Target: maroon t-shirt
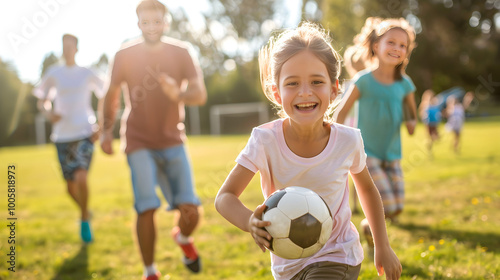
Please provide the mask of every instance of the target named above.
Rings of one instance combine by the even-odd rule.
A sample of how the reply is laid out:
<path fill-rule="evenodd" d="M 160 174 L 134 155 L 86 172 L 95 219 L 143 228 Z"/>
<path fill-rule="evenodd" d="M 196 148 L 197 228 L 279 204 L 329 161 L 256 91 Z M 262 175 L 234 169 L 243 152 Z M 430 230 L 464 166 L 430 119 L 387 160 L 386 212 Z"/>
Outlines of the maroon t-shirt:
<path fill-rule="evenodd" d="M 183 120 L 185 115 L 183 103 L 173 102 L 163 93 L 160 86 L 155 77 L 158 73 L 163 72 L 175 79 L 180 86 L 184 80 L 196 78 L 198 65 L 193 60 L 188 50 L 188 44 L 174 39 L 162 39 L 162 46 L 153 50 L 147 48 L 142 41 L 124 48 L 117 52 L 113 66 L 111 84 L 125 84 L 124 92 L 125 108 L 122 118 L 121 134 L 126 154 L 142 148 L 157 149 L 163 149 L 183 143 L 185 136 Z"/>

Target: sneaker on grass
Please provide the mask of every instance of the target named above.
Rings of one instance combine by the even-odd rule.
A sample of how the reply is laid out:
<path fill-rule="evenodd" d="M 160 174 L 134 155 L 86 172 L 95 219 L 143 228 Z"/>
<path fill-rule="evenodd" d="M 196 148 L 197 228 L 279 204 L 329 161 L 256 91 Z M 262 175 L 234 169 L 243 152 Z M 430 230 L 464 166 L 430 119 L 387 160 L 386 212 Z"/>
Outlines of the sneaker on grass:
<path fill-rule="evenodd" d="M 193 238 L 189 238 L 189 242 L 185 243 L 179 241 L 180 228 L 175 226 L 172 230 L 172 237 L 176 243 L 180 246 L 184 254 L 183 258 L 183 262 L 186 267 L 193 273 L 197 273 L 201 271 L 201 260 L 198 254 L 193 242 Z"/>

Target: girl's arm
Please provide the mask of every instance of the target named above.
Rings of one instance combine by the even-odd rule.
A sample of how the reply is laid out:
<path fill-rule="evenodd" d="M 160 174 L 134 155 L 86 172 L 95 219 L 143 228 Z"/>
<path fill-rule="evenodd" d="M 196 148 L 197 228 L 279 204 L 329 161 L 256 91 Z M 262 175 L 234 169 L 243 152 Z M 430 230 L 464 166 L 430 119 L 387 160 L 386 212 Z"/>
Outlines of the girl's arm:
<path fill-rule="evenodd" d="M 426 118 L 427 112 L 426 112 L 429 107 L 430 103 L 430 99 L 432 98 L 428 92 L 429 92 L 428 90 L 424 92 L 422 96 L 421 101 L 418 107 L 418 113 L 421 119 L 422 120 L 424 120 Z"/>
<path fill-rule="evenodd" d="M 379 193 L 371 177 L 367 168 L 365 167 L 359 174 L 351 174 L 354 181 L 361 205 L 369 223 L 373 236 L 375 247 L 375 257 L 374 262 L 379 275 L 386 274 L 386 279 L 399 279 L 402 269 L 400 262 L 398 258 L 390 246 L 385 225 L 384 215 L 382 201 Z"/>
<path fill-rule="evenodd" d="M 336 123 L 343 124 L 347 115 L 352 107 L 354 103 L 359 97 L 360 96 L 359 89 L 353 84 L 348 88 L 346 93 L 343 99 L 339 105 L 339 109 L 335 110 L 338 111 L 338 115 L 336 119 Z"/>
<path fill-rule="evenodd" d="M 468 108 L 474 98 L 473 92 L 470 91 L 466 93 L 463 98 L 463 102 L 462 104 L 465 110 Z"/>
<path fill-rule="evenodd" d="M 412 92 L 406 96 L 403 102 L 405 107 L 409 110 L 409 120 L 406 121 L 406 125 L 409 135 L 413 135 L 416 126 L 417 120 L 417 113 L 416 104 L 414 96 L 414 92 Z"/>
<path fill-rule="evenodd" d="M 268 232 L 262 228 L 271 224 L 261 220 L 263 211 L 265 210 L 265 205 L 259 205 L 254 213 L 244 205 L 239 199 L 239 197 L 251 180 L 255 174 L 251 171 L 241 165 L 237 164 L 230 173 L 223 184 L 216 197 L 215 202 L 215 206 L 218 212 L 231 223 L 242 230 L 250 233 L 261 250 L 265 252 L 265 247 L 269 247 L 271 238 Z"/>

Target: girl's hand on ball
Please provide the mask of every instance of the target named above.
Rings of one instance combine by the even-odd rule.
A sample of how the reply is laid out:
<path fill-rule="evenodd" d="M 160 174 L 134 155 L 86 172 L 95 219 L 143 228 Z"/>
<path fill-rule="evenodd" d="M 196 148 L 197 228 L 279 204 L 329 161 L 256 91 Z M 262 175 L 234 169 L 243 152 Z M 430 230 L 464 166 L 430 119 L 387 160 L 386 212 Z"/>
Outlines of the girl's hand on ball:
<path fill-rule="evenodd" d="M 262 215 L 266 207 L 263 203 L 262 205 L 259 205 L 250 217 L 249 222 L 249 231 L 253 238 L 255 242 L 261 249 L 264 253 L 266 251 L 266 247 L 270 247 L 270 241 L 272 237 L 270 235 L 264 228 L 265 226 L 269 226 L 271 223 L 267 221 L 262 221 Z"/>

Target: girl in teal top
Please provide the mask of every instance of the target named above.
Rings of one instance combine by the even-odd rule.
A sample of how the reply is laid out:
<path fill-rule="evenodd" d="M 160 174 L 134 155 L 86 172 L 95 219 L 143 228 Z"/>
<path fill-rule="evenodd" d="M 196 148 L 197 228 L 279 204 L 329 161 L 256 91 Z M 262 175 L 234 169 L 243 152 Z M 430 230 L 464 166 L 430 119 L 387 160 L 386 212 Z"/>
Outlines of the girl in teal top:
<path fill-rule="evenodd" d="M 372 70 L 365 70 L 360 72 L 357 78 L 354 82 L 355 86 L 360 92 L 359 103 L 359 116 L 358 127 L 362 132 L 365 143 L 365 151 L 369 157 L 374 157 L 389 162 L 401 159 L 401 152 L 400 129 L 403 119 L 403 100 L 409 96 L 413 99 L 413 93 L 415 90 L 415 86 L 409 77 L 405 75 L 402 79 L 389 84 L 382 83 L 377 80 Z"/>
<path fill-rule="evenodd" d="M 347 113 L 356 100 L 359 100 L 359 113 L 358 126 L 361 131 L 367 156 L 367 166 L 382 197 L 386 218 L 394 219 L 403 211 L 404 189 L 404 184 L 400 161 L 401 157 L 401 150 L 400 127 L 404 121 L 403 112 L 406 103 L 412 120 L 406 122 L 408 132 L 412 135 L 416 124 L 416 107 L 414 97 L 415 86 L 410 78 L 404 72 L 411 52 L 414 46 L 415 34 L 413 29 L 405 19 L 393 19 L 369 18 L 373 23 L 372 28 L 364 28 L 357 38 L 360 43 L 359 47 L 364 51 L 367 64 L 367 69 L 358 73 L 349 89 L 348 99 L 342 102 L 343 106 L 340 110 L 337 121 L 342 124 Z M 366 228 L 365 233 L 370 229 Z"/>

